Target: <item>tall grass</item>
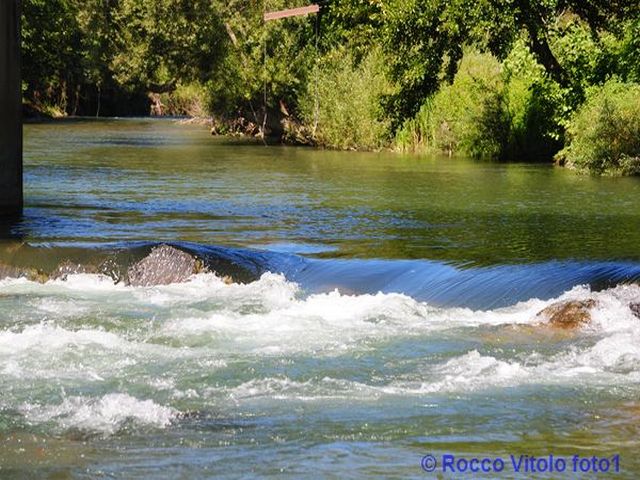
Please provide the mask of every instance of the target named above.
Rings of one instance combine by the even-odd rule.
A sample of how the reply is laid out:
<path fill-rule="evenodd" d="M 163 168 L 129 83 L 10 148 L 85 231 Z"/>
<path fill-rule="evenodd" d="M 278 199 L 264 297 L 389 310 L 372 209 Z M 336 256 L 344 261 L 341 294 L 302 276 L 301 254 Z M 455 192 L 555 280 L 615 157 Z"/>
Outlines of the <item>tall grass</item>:
<path fill-rule="evenodd" d="M 390 93 L 392 87 L 385 74 L 386 67 L 383 54 L 379 49 L 374 49 L 358 64 L 348 49 L 341 47 L 330 52 L 320 60 L 315 74 L 311 75 L 306 89 L 299 101 L 302 119 L 308 128 L 316 144 L 332 148 L 363 150 L 379 149 L 388 143 L 390 123 L 386 117 L 380 103 L 383 96 Z"/>

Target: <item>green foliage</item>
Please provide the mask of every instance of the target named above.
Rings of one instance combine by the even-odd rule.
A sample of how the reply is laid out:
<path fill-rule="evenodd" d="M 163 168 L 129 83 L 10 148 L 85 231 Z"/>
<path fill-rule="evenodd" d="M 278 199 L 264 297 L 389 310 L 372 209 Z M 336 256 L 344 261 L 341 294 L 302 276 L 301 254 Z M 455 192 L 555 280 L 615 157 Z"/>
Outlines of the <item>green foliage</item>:
<path fill-rule="evenodd" d="M 587 23 L 573 16 L 568 16 L 569 18 L 561 20 L 562 26 L 554 31 L 551 42 L 554 51 L 572 81 L 570 87 L 568 101 L 571 108 L 575 110 L 584 100 L 586 90 L 593 85 L 600 85 L 613 76 L 632 81 L 639 78 L 640 68 L 640 44 L 638 40 L 640 33 L 640 18 L 620 23 L 612 31 L 600 30 L 594 32 Z"/>
<path fill-rule="evenodd" d="M 619 43 L 616 67 L 618 75 L 625 79 L 636 83 L 640 82 L 640 16 L 639 16 L 623 24 L 621 41 Z"/>
<path fill-rule="evenodd" d="M 447 15 L 440 16 L 440 12 L 456 14 L 456 8 L 446 9 L 446 2 L 437 0 L 392 0 L 384 3 L 383 10 L 386 21 L 383 27 L 384 46 L 391 55 L 391 73 L 394 80 L 400 86 L 400 90 L 385 103 L 394 120 L 394 128 L 398 126 L 403 119 L 414 115 L 424 99 L 436 91 L 441 81 L 441 73 L 447 56 L 449 60 L 449 67 L 445 69 L 451 73 L 462 54 L 463 38 L 466 32 L 459 30 L 457 18 L 447 18 Z"/>
<path fill-rule="evenodd" d="M 559 159 L 563 160 L 570 166 L 592 173 L 618 175 L 640 175 L 640 85 L 612 79 L 600 87 L 593 87 L 588 90 L 586 102 L 576 113 L 571 120 L 568 130 L 569 143 L 559 155 Z"/>
<path fill-rule="evenodd" d="M 70 114 L 103 113 L 107 114 L 140 113 L 148 112 L 147 95 L 149 91 L 162 92 L 172 90 L 178 82 L 189 83 L 194 81 L 205 82 L 212 76 L 223 56 L 226 38 L 214 4 L 208 0 L 23 0 L 23 73 L 26 100 L 42 107 L 48 106 Z"/>
<path fill-rule="evenodd" d="M 110 65 L 114 78 L 118 84 L 133 89 L 164 89 L 173 85 L 179 80 L 186 82 L 197 80 L 204 81 L 211 77 L 217 63 L 222 58 L 223 34 L 224 30 L 215 9 L 215 4 L 210 0 L 119 0 L 118 5 L 112 12 L 117 33 L 113 38 L 115 52 Z"/>
<path fill-rule="evenodd" d="M 437 91 L 443 77 L 453 79 L 464 45 L 473 45 L 482 50 L 488 50 L 500 59 L 504 58 L 524 31 L 530 51 L 551 78 L 565 88 L 572 86 L 572 78 L 558 59 L 550 43 L 556 28 L 556 21 L 565 12 L 569 11 L 577 18 L 584 20 L 593 32 L 609 28 L 629 19 L 637 19 L 640 12 L 640 4 L 635 0 L 592 0 L 588 2 L 581 0 L 482 0 L 478 1 L 458 0 L 385 0 L 382 6 L 386 18 L 383 37 L 388 51 L 393 52 L 392 63 L 393 79 L 399 83 L 399 92 L 389 101 L 396 127 L 403 119 L 413 117 L 424 99 Z"/>
<path fill-rule="evenodd" d="M 401 150 L 440 150 L 450 153 L 459 152 L 474 156 L 508 160 L 547 160 L 559 149 L 562 132 L 563 95 L 561 89 L 546 77 L 543 69 L 535 60 L 523 43 L 518 43 L 509 56 L 501 63 L 493 56 L 472 51 L 465 54 L 452 84 L 443 86 L 436 94 L 425 102 L 416 117 L 406 122 L 396 135 L 396 147 Z"/>
<path fill-rule="evenodd" d="M 514 47 L 503 63 L 504 89 L 497 94 L 503 104 L 502 115 L 508 120 L 503 131 L 508 132 L 491 156 L 504 160 L 529 161 L 548 161 L 561 148 L 564 137 L 564 126 L 572 109 L 568 103 L 570 91 L 563 88 L 550 78 L 544 67 L 539 64 L 524 42 L 520 40 L 514 43 Z M 498 138 L 497 132 L 488 129 L 481 133 L 480 138 L 487 138 L 493 133 Z"/>
<path fill-rule="evenodd" d="M 75 54 L 73 46 L 79 44 L 80 32 L 75 17 L 75 12 L 72 2 L 65 0 L 24 0 L 23 5 L 23 14 L 24 20 L 22 30 L 23 78 L 26 85 L 26 90 L 34 103 L 48 103 L 55 98 L 55 103 L 66 105 L 67 101 L 67 84 L 74 81 L 80 74 L 74 61 Z"/>
<path fill-rule="evenodd" d="M 223 63 L 211 78 L 210 85 L 212 90 L 214 110 L 223 115 L 232 116 L 248 112 L 257 117 L 258 112 L 266 101 L 268 109 L 276 109 L 281 101 L 287 105 L 292 104 L 303 89 L 308 75 L 312 68 L 314 55 L 313 38 L 313 17 L 299 18 L 291 18 L 281 21 L 264 23 L 262 19 L 264 10 L 262 2 L 239 0 L 232 0 L 219 7 L 228 39 L 228 52 Z M 265 7 L 271 10 L 302 5 L 304 1 L 288 2 L 281 0 L 270 0 Z"/>
<path fill-rule="evenodd" d="M 359 63 L 355 62 L 352 54 L 345 48 L 337 48 L 322 58 L 318 67 L 317 96 L 315 79 L 311 80 L 305 95 L 300 100 L 302 116 L 307 125 L 314 125 L 316 121 L 316 99 L 318 103 L 317 129 L 314 134 L 314 142 L 327 147 L 346 149 L 379 149 L 387 142 L 389 134 L 389 123 L 386 119 L 380 103 L 382 96 L 389 94 L 392 88 L 385 75 L 385 58 L 379 49 L 374 49 Z"/>
<path fill-rule="evenodd" d="M 320 26 L 322 31 L 320 42 L 323 50 L 327 51 L 342 45 L 347 45 L 356 61 L 360 61 L 363 57 L 367 55 L 372 46 L 379 45 L 381 31 L 386 19 L 383 14 L 380 1 L 364 0 L 332 0 L 327 5 L 321 16 Z"/>
<path fill-rule="evenodd" d="M 563 66 L 573 80 L 573 87 L 583 92 L 588 86 L 603 80 L 609 70 L 607 64 L 610 60 L 608 53 L 598 38 L 594 36 L 586 23 L 574 20 L 564 27 L 561 35 L 556 35 L 553 42 L 554 51 L 562 61 Z"/>
<path fill-rule="evenodd" d="M 196 118 L 204 118 L 209 116 L 210 91 L 204 86 L 198 82 L 194 82 L 187 84 L 178 84 L 174 90 L 160 95 L 160 101 L 163 107 L 163 114 L 174 116 L 186 116 Z"/>
<path fill-rule="evenodd" d="M 396 144 L 401 150 L 441 150 L 451 153 L 460 151 L 469 152 L 475 143 L 477 122 L 483 115 L 485 104 L 491 96 L 491 92 L 496 92 L 501 86 L 500 72 L 501 68 L 499 62 L 491 55 L 470 51 L 463 58 L 457 75 L 451 85 L 444 85 L 437 94 L 428 98 L 414 118 L 407 121 L 397 135 Z"/>

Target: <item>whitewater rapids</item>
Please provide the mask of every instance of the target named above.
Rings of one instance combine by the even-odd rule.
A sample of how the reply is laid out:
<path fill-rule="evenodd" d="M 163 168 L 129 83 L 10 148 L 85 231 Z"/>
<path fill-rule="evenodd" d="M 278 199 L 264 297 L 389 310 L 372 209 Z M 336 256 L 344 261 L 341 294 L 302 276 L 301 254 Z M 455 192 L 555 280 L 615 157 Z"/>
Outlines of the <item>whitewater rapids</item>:
<path fill-rule="evenodd" d="M 402 294 L 347 295 L 338 291 L 310 295 L 281 275 L 266 273 L 253 283 L 229 285 L 213 274 L 199 274 L 186 284 L 140 288 L 114 285 L 110 278 L 97 275 L 74 275 L 42 285 L 22 279 L 0 280 L 0 410 L 15 428 L 34 428 L 58 434 L 75 431 L 109 436 L 130 428 L 169 429 L 190 413 L 218 414 L 273 404 L 282 409 L 302 403 L 378 402 L 399 397 L 431 397 L 527 386 L 570 386 L 640 392 L 640 322 L 627 307 L 630 300 L 640 298 L 640 287 L 625 285 L 594 293 L 587 287 L 576 287 L 553 300 L 532 299 L 504 308 L 483 311 L 466 308 L 438 308 Z M 598 302 L 591 324 L 572 335 L 545 334 L 535 314 L 555 300 L 595 298 Z"/>

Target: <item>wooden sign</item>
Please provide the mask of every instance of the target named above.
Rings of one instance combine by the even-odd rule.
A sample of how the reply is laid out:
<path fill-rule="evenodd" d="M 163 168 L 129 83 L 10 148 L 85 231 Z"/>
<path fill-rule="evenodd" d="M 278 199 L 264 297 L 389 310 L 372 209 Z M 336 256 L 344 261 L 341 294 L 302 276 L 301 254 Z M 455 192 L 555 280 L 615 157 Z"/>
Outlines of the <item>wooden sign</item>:
<path fill-rule="evenodd" d="M 316 13 L 320 12 L 320 6 L 317 4 L 313 4 L 308 6 L 296 8 L 273 12 L 269 12 L 264 14 L 264 20 L 269 21 L 281 19 L 289 17 L 300 16 Z"/>

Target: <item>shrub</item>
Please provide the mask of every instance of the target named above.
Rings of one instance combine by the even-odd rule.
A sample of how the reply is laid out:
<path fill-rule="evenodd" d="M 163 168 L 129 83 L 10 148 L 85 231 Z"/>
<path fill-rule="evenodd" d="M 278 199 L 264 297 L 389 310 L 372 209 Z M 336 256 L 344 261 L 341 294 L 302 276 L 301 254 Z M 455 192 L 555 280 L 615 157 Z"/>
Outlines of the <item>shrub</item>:
<path fill-rule="evenodd" d="M 163 105 L 163 113 L 166 115 L 179 116 L 185 116 L 197 118 L 209 117 L 208 109 L 209 93 L 205 87 L 195 82 L 188 84 L 179 84 L 174 91 L 160 95 L 160 98 Z"/>
<path fill-rule="evenodd" d="M 389 141 L 389 122 L 385 115 L 380 103 L 382 97 L 390 92 L 392 87 L 385 74 L 385 61 L 380 49 L 374 49 L 359 63 L 355 62 L 353 56 L 346 47 L 340 47 L 331 51 L 318 62 L 317 75 L 310 75 L 307 87 L 299 101 L 302 119 L 309 129 L 316 144 L 333 148 L 346 149 L 379 149 Z"/>
<path fill-rule="evenodd" d="M 505 160 L 539 160 L 550 159 L 560 148 L 562 137 L 563 93 L 558 85 L 547 78 L 542 67 L 538 65 L 523 42 L 519 42 L 502 64 L 492 55 L 471 51 L 466 52 L 452 84 L 442 86 L 434 96 L 426 100 L 416 117 L 406 122 L 396 135 L 395 144 L 398 149 L 414 151 L 439 150 L 451 153 L 458 152 L 477 157 L 484 157 Z"/>
<path fill-rule="evenodd" d="M 622 82 L 613 78 L 600 87 L 593 87 L 587 90 L 587 99 L 583 106 L 579 108 L 568 125 L 568 145 L 558 154 L 558 159 L 565 162 L 569 166 L 592 173 L 615 175 L 640 175 L 640 84 Z"/>
<path fill-rule="evenodd" d="M 451 153 L 459 151 L 470 153 L 475 143 L 477 123 L 482 116 L 484 105 L 494 93 L 501 89 L 500 64 L 493 56 L 470 51 L 465 54 L 453 83 L 442 86 L 438 93 L 425 101 L 415 118 L 408 120 L 396 136 L 396 145 L 401 150 L 421 151 L 430 150 L 439 150 Z"/>

